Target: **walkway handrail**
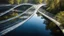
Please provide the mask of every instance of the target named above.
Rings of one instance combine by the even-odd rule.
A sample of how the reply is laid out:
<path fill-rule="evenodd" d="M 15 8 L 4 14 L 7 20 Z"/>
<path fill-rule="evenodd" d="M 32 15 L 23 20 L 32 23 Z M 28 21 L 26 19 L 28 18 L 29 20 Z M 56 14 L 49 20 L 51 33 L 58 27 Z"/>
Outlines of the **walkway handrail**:
<path fill-rule="evenodd" d="M 8 13 L 18 7 L 24 5 L 33 5 L 35 4 L 24 3 L 22 4 L 18 4 L 20 5 L 15 6 L 12 8 L 8 10 L 1 14 L 0 13 L 0 17 L 6 14 L 7 13 Z"/>
<path fill-rule="evenodd" d="M 64 34 L 64 28 L 62 27 L 60 22 L 59 22 L 55 19 L 49 16 L 47 15 L 49 14 L 45 14 L 50 12 L 44 12 L 43 12 L 39 10 L 38 11 L 38 12 L 47 18 L 53 22 L 59 27 L 63 34 Z M 41 9 L 41 8 L 40 7 L 40 9 Z M 50 13 L 50 14 L 51 14 L 52 13 Z"/>
<path fill-rule="evenodd" d="M 13 26 L 6 29 L 2 31 L 1 32 L 2 36 L 3 35 L 9 32 L 18 27 L 28 20 L 35 14 L 36 14 L 37 10 L 42 6 L 45 6 L 41 4 L 42 5 L 38 5 L 34 6 L 33 4 L 33 6 L 35 9 L 33 14 L 28 18 L 22 22 L 19 23 Z M 38 8 L 35 8 L 36 7 Z"/>
<path fill-rule="evenodd" d="M 24 12 L 14 17 L 1 21 L 0 20 L 0 24 L 3 23 L 7 22 L 14 19 L 19 17 L 25 13 L 30 9 L 33 7 L 31 7 Z"/>

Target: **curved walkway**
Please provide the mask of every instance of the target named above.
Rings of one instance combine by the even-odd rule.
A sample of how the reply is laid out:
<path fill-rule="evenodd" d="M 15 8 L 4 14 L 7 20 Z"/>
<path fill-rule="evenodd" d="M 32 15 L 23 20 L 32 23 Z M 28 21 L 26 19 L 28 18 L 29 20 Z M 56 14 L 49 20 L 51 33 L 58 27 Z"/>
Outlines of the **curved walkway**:
<path fill-rule="evenodd" d="M 61 29 L 61 31 L 64 33 L 64 30 L 63 27 L 59 25 L 61 25 L 62 24 L 57 21 L 49 16 L 49 15 L 47 15 L 47 13 L 44 13 L 44 12 L 42 13 L 42 11 L 39 8 L 45 5 L 45 4 L 38 4 L 38 5 L 29 4 L 29 5 L 32 5 L 32 7 L 25 11 L 26 13 L 20 14 L 20 15 L 18 15 L 17 17 L 14 17 L 14 19 L 19 17 L 18 16 L 24 15 L 23 14 L 26 14 L 27 12 L 33 12 L 33 13 L 31 13 L 31 15 L 23 21 L 11 27 L 9 27 L 6 29 L 5 30 L 1 31 L 1 33 L 3 35 L 11 31 L 14 29 L 20 26 L 21 25 L 29 19 L 30 18 L 38 11 L 40 13 L 44 16 L 53 22 Z M 11 9 L 0 15 L 1 16 L 5 15 L 6 13 L 8 13 L 16 8 L 22 5 L 25 5 L 25 4 L 21 4 L 14 7 Z M 26 4 L 27 5 L 27 4 Z M 39 10 L 38 9 L 39 9 Z M 28 15 L 28 14 L 27 15 Z"/>
<path fill-rule="evenodd" d="M 50 20 L 56 24 L 60 29 L 63 33 L 64 35 L 64 29 L 61 25 L 61 23 L 57 21 L 53 16 L 52 18 L 53 15 L 51 13 L 47 12 L 43 9 L 40 8 L 38 11 L 38 12 Z M 51 17 L 51 15 L 52 15 L 52 16 Z M 51 26 L 52 26 L 52 25 L 51 24 Z"/>
<path fill-rule="evenodd" d="M 8 10 L 3 13 L 0 14 L 0 16 L 6 15 L 5 14 L 10 12 L 11 11 L 12 11 L 16 8 L 20 6 L 27 5 L 33 5 L 35 4 L 24 3 L 22 4 L 17 5 L 12 8 Z"/>
<path fill-rule="evenodd" d="M 3 35 L 9 32 L 23 24 L 25 22 L 35 14 L 36 14 L 37 11 L 40 7 L 46 5 L 44 4 L 41 4 L 37 5 L 33 5 L 32 8 L 31 8 L 28 10 L 24 12 L 30 12 L 30 11 L 33 12 L 28 18 L 21 22 L 17 24 L 7 28 L 8 29 L 4 29 L 3 31 L 1 31 L 2 36 Z M 25 14 L 26 14 L 27 13 L 25 13 Z"/>

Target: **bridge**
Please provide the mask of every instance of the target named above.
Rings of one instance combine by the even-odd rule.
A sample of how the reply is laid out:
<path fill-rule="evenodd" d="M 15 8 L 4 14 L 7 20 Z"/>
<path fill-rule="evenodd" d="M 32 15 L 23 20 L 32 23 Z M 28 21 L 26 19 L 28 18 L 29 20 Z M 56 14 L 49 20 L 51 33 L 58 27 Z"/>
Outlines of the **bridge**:
<path fill-rule="evenodd" d="M 64 33 L 64 30 L 62 26 L 60 26 L 62 24 L 59 22 L 55 18 L 53 18 L 53 16 L 50 16 L 50 15 L 53 15 L 52 14 L 41 8 L 42 6 L 45 6 L 46 4 L 29 4 L 29 3 L 23 3 L 23 4 L 15 5 L 13 6 L 14 7 L 2 13 L 0 13 L 0 17 L 8 13 L 10 13 L 12 11 L 13 12 L 13 11 L 17 11 L 19 15 L 5 20 L 6 20 L 0 21 L 0 33 L 1 33 L 1 35 L 3 35 L 13 30 L 18 27 L 27 21 L 28 20 L 35 14 L 38 12 L 53 22 L 60 28 L 60 30 Z M 17 9 L 16 8 L 24 5 L 31 5 L 31 7 L 27 9 L 26 11 L 23 12 L 23 13 L 21 13 L 21 10 Z M 11 20 L 14 20 L 15 19 L 15 21 L 11 22 Z M 6 6 L 11 6 L 11 5 L 6 5 Z M 49 14 L 51 14 L 49 15 Z M 23 20 L 21 21 L 21 20 Z M 10 24 L 10 23 L 12 23 Z M 1 6 L 0 6 L 1 7 Z M 19 12 L 20 12 L 20 13 Z M 19 20 L 20 20 L 20 21 Z M 14 22 L 14 23 L 13 23 Z"/>

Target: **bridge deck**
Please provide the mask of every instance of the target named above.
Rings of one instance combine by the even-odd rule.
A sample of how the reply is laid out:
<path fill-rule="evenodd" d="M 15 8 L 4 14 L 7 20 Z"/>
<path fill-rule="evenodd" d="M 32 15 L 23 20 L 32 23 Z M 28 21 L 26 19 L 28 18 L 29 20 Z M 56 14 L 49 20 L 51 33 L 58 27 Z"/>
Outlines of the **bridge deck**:
<path fill-rule="evenodd" d="M 38 12 L 50 20 L 56 24 L 64 34 L 64 28 L 60 25 L 62 24 L 55 19 L 56 18 L 51 17 L 51 13 L 47 12 L 43 9 L 40 8 L 38 11 Z M 44 13 L 44 11 L 45 11 L 45 12 Z"/>
<path fill-rule="evenodd" d="M 9 21 L 16 18 L 19 18 L 20 17 L 21 19 L 23 19 L 22 21 L 19 21 L 19 23 L 16 23 L 11 26 L 11 24 L 8 27 L 6 27 L 8 24 L 7 25 L 5 24 L 5 26 L 3 27 L 1 26 L 2 31 L 1 32 L 2 35 L 6 34 L 7 33 L 20 26 L 20 25 L 22 25 L 23 23 L 26 22 L 28 19 L 31 18 L 37 11 L 42 14 L 44 16 L 54 22 L 55 24 L 58 25 L 60 29 L 62 30 L 62 32 L 64 33 L 64 29 L 60 27 L 61 23 L 58 22 L 59 22 L 47 15 L 48 13 L 46 13 L 44 12 L 42 13 L 41 9 L 39 9 L 41 6 L 44 6 L 45 4 L 33 5 L 33 4 L 28 4 L 33 6 L 26 10 L 25 12 L 11 19 L 7 20 L 7 22 Z M 27 5 L 27 4 L 20 4 L 20 5 L 18 5 L 10 9 L 11 9 L 1 14 L 0 14 L 0 17 L 6 14 L 6 13 L 8 13 L 14 9 L 20 6 L 22 6 L 22 5 Z M 23 15 L 27 17 L 22 17 Z M 0 24 L 0 25 L 3 25 L 3 24 Z M 19 10 L 17 10 L 18 12 Z M 25 18 L 24 20 L 23 18 Z M 32 13 L 32 12 L 34 12 Z M 27 14 L 25 15 L 25 14 Z M 39 9 L 39 10 L 38 9 Z M 27 16 L 26 15 L 27 15 Z M 5 27 L 5 28 L 4 28 Z"/>
<path fill-rule="evenodd" d="M 1 25 L 1 29 L 2 30 L 1 33 L 3 35 L 11 31 L 14 29 L 20 26 L 20 25 L 22 25 L 23 23 L 26 22 L 29 18 L 31 18 L 37 11 L 41 7 L 41 5 L 34 5 L 25 11 L 23 14 L 18 15 L 21 18 L 22 17 L 22 18 L 24 18 L 24 17 L 22 17 L 23 16 L 23 14 L 27 14 L 27 18 L 26 19 L 23 19 L 23 21 L 19 21 L 17 23 L 12 23 L 12 24 L 9 23 L 9 24 L 7 23 L 7 25 L 6 24 L 0 24 Z M 11 18 L 14 19 L 19 17 L 14 17 L 14 18 Z M 26 15 L 24 15 L 25 17 Z M 9 20 L 10 21 L 11 19 Z M 8 23 L 8 20 L 7 20 Z M 37 7 L 39 7 L 37 8 Z M 28 12 L 30 12 L 28 13 Z M 35 8 L 36 7 L 36 8 Z M 31 13 L 30 13 L 31 12 Z M 33 12 L 33 13 L 32 12 Z M 21 16 L 22 15 L 22 16 Z M 20 16 L 21 16 L 21 17 Z M 5 25 L 5 26 L 4 26 Z M 5 27 L 5 28 L 4 28 Z"/>

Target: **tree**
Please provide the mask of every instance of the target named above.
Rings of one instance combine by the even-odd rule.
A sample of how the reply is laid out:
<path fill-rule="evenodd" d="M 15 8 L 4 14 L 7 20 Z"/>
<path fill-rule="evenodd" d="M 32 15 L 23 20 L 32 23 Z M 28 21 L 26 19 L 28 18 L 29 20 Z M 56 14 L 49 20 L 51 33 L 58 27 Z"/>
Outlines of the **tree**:
<path fill-rule="evenodd" d="M 18 4 L 22 3 L 22 0 L 9 0 L 9 3 L 12 4 Z"/>
<path fill-rule="evenodd" d="M 60 0 L 60 7 L 63 12 L 64 9 L 64 0 Z"/>
<path fill-rule="evenodd" d="M 17 4 L 20 4 L 22 1 L 23 0 L 16 0 Z"/>
<path fill-rule="evenodd" d="M 40 5 L 43 1 L 44 0 L 39 0 Z"/>
<path fill-rule="evenodd" d="M 44 1 L 42 0 L 33 0 L 34 3 L 38 3 L 40 4 Z"/>
<path fill-rule="evenodd" d="M 10 5 L 11 4 L 14 4 L 14 0 L 9 0 Z"/>
<path fill-rule="evenodd" d="M 61 11 L 55 15 L 56 20 L 60 22 L 62 25 L 63 27 L 64 25 L 64 11 Z"/>
<path fill-rule="evenodd" d="M 12 12 L 12 13 L 4 15 L 5 16 L 0 17 L 0 21 L 8 19 L 18 15 L 18 13 L 14 12 Z"/>
<path fill-rule="evenodd" d="M 55 9 L 58 8 L 59 8 L 60 4 L 60 0 L 46 0 L 47 6 L 48 6 L 47 10 L 51 10 L 50 11 Z"/>
<path fill-rule="evenodd" d="M 60 22 L 64 28 L 64 19 L 63 18 L 64 18 L 64 0 L 50 0 L 48 1 L 46 0 L 46 3 L 47 3 L 47 11 L 51 12 L 51 13 L 55 14 L 54 16 L 55 16 L 55 18 L 57 21 Z M 52 24 L 55 24 L 53 22 L 49 22 L 49 24 L 53 25 Z M 53 12 L 54 12 L 54 13 Z M 55 13 L 56 13 L 56 14 Z"/>
<path fill-rule="evenodd" d="M 24 0 L 24 3 L 27 3 L 28 1 L 29 0 Z"/>

